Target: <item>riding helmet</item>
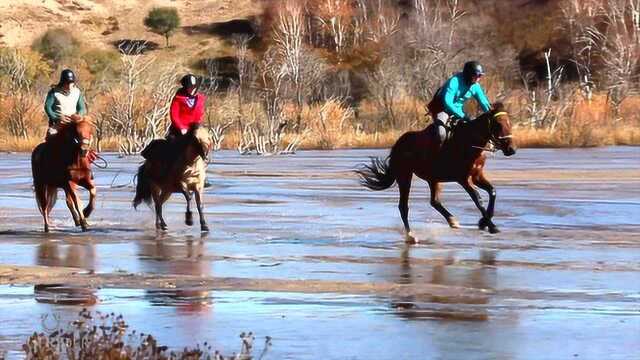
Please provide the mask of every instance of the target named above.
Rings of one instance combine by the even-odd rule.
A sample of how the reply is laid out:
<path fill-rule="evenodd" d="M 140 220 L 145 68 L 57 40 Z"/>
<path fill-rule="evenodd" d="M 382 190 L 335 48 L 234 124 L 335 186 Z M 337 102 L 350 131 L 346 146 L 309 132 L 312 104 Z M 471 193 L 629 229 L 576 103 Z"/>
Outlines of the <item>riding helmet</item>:
<path fill-rule="evenodd" d="M 76 77 L 73 71 L 69 69 L 64 69 L 61 73 L 60 80 L 60 84 L 73 83 L 77 82 L 76 81 Z"/>
<path fill-rule="evenodd" d="M 465 64 L 463 70 L 463 75 L 465 79 L 465 80 L 470 81 L 473 76 L 480 76 L 484 75 L 484 70 L 482 66 L 479 62 L 475 61 L 470 61 L 466 63 Z"/>
<path fill-rule="evenodd" d="M 193 87 L 197 85 L 197 79 L 195 75 L 191 74 L 186 74 L 188 75 L 183 76 L 180 82 L 183 88 L 188 88 Z"/>

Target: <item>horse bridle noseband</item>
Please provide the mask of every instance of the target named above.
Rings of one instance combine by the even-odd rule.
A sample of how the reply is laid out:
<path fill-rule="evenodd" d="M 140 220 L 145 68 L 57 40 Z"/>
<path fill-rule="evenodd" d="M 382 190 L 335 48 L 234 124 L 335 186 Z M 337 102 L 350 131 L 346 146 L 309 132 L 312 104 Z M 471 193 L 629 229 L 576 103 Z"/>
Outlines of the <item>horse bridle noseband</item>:
<path fill-rule="evenodd" d="M 500 150 L 501 149 L 495 145 L 499 144 L 501 140 L 512 138 L 513 134 L 502 136 L 497 137 L 492 133 L 491 128 L 494 122 L 494 119 L 498 118 L 499 116 L 508 115 L 508 112 L 502 111 L 494 114 L 488 123 L 488 127 L 490 135 L 489 142 L 491 145 L 490 147 L 486 147 L 474 146 L 472 147 L 486 151 L 493 152 Z"/>

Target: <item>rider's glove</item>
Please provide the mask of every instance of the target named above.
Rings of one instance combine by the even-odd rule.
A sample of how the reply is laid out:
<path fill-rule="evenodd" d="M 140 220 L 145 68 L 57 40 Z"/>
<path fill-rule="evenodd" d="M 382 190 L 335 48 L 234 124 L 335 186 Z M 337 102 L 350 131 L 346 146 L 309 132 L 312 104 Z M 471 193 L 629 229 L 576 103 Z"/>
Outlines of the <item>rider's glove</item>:
<path fill-rule="evenodd" d="M 47 132 L 48 132 L 49 135 L 56 135 L 58 133 L 57 129 L 56 129 L 53 127 L 49 127 Z"/>

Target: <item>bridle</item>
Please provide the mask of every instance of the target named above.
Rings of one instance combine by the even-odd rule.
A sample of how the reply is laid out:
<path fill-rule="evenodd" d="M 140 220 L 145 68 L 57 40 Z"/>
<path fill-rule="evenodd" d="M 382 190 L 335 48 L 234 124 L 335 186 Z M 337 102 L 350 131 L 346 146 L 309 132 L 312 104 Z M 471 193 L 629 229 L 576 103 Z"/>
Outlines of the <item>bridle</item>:
<path fill-rule="evenodd" d="M 91 149 L 92 140 L 93 140 L 92 136 L 88 137 L 81 137 L 79 133 L 78 135 L 76 132 L 76 136 L 74 138 L 75 143 L 80 146 L 80 153 L 81 157 L 86 157 L 86 156 Z"/>
<path fill-rule="evenodd" d="M 495 136 L 493 133 L 492 128 L 495 123 L 495 119 L 501 116 L 508 115 L 508 113 L 504 111 L 500 111 L 492 115 L 492 116 L 488 122 L 488 131 L 490 135 L 488 142 L 490 145 L 486 147 L 476 146 L 472 146 L 473 148 L 480 149 L 486 151 L 492 152 L 496 152 L 502 148 L 499 146 L 503 140 L 512 138 L 513 136 L 512 134 L 503 136 Z"/>

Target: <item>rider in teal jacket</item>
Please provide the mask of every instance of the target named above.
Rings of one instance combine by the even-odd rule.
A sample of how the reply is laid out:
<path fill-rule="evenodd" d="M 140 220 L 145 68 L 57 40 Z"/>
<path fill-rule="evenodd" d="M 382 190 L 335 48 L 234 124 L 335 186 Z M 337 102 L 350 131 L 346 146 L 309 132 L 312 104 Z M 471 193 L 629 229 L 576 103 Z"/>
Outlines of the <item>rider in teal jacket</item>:
<path fill-rule="evenodd" d="M 466 101 L 473 97 L 478 103 L 484 112 L 489 111 L 491 106 L 479 82 L 480 78 L 484 75 L 484 71 L 481 65 L 475 61 L 470 61 L 465 64 L 462 72 L 456 74 L 449 78 L 439 90 L 435 94 L 433 100 L 429 103 L 428 108 L 434 121 L 435 139 L 438 143 L 438 149 L 443 145 L 447 135 L 446 123 L 450 119 L 468 121 L 472 119 L 464 112 L 464 105 Z"/>

